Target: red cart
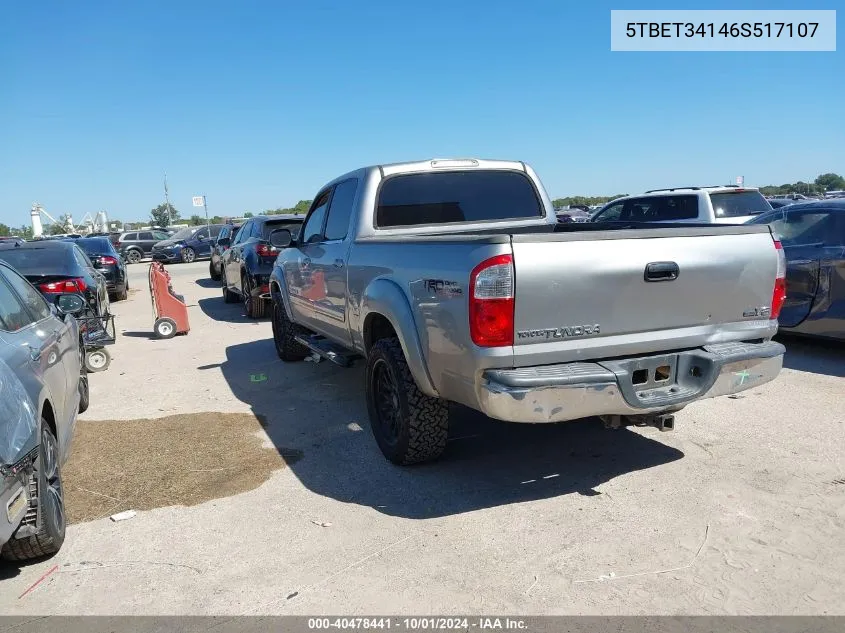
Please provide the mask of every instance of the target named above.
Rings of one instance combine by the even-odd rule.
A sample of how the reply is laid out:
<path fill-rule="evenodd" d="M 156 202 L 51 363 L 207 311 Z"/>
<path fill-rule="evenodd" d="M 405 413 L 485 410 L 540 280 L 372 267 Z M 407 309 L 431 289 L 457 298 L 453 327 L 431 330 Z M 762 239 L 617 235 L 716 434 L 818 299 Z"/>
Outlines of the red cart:
<path fill-rule="evenodd" d="M 160 262 L 151 262 L 149 270 L 149 283 L 152 300 L 154 321 L 154 331 L 157 337 L 163 339 L 168 339 L 178 334 L 186 334 L 190 331 L 187 308 L 183 296 L 174 293 L 171 283 L 171 277 Z"/>

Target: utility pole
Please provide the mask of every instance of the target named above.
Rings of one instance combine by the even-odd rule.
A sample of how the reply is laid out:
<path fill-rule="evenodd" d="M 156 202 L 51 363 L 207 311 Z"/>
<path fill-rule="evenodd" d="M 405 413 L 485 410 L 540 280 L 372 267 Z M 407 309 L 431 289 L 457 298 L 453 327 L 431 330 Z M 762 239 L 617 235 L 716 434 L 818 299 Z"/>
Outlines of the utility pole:
<path fill-rule="evenodd" d="M 169 195 L 167 183 L 167 177 L 165 172 L 164 177 L 164 189 L 166 202 L 167 216 L 167 226 L 169 227 L 172 222 L 171 214 L 170 212 L 171 208 L 169 200 Z"/>

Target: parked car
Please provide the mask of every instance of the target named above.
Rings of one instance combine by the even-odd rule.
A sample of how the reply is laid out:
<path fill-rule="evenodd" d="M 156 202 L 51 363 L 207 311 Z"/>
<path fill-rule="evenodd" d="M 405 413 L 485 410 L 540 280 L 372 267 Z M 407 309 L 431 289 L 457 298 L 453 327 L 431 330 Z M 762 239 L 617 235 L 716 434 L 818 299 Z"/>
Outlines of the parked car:
<path fill-rule="evenodd" d="M 522 162 L 467 159 L 416 162 L 362 168 L 335 179 L 318 192 L 298 236 L 279 228 L 268 237 L 280 251 L 271 274 L 274 343 L 280 359 L 293 362 L 314 354 L 346 367 L 365 358 L 366 398 L 373 434 L 385 457 L 405 465 L 435 458 L 446 448 L 451 401 L 504 421 L 550 423 L 601 415 L 608 426 L 651 425 L 667 431 L 674 427 L 674 414 L 692 401 L 744 391 L 774 379 L 781 369 L 785 347 L 772 341 L 783 296 L 782 252 L 767 226 L 657 224 L 631 231 L 623 224 L 558 223 L 550 200 L 535 172 Z"/>
<path fill-rule="evenodd" d="M 180 230 L 166 239 L 155 244 L 152 250 L 152 260 L 167 263 L 174 263 L 179 262 L 190 263 L 199 258 L 210 257 L 212 248 L 216 239 L 225 225 L 221 224 L 213 224 L 209 226 L 189 227 Z"/>
<path fill-rule="evenodd" d="M 593 215 L 593 222 L 664 222 L 738 224 L 743 224 L 753 217 L 771 210 L 771 206 L 758 189 L 729 185 L 709 187 L 688 187 L 651 190 L 639 195 L 627 196 L 613 200 Z"/>
<path fill-rule="evenodd" d="M 782 243 L 786 260 L 786 300 L 779 317 L 780 328 L 782 332 L 845 340 L 845 199 L 831 199 L 811 202 L 800 202 L 780 208 L 751 220 L 750 224 L 768 224 Z"/>
<path fill-rule="evenodd" d="M 305 217 L 294 215 L 273 215 L 271 216 L 257 216 L 244 223 L 230 248 L 224 252 L 222 259 L 222 281 L 224 302 L 230 303 L 240 300 L 244 304 L 246 315 L 251 318 L 264 318 L 270 297 L 269 292 L 269 281 L 274 262 L 280 251 L 269 243 L 270 232 L 279 229 L 286 229 L 293 235 L 297 235 Z"/>
<path fill-rule="evenodd" d="M 71 315 L 81 313 L 85 307 L 83 298 L 74 294 L 60 294 L 54 310 L 26 280 L 6 263 L 0 262 L 0 387 L 4 396 L 0 401 L 0 504 L 5 510 L 0 521 L 0 547 L 3 559 L 24 560 L 55 554 L 64 542 L 66 524 L 61 472 L 68 456 L 77 415 L 89 406 L 88 380 L 83 368 L 79 328 Z"/>
<path fill-rule="evenodd" d="M 126 300 L 129 286 L 126 264 L 107 237 L 86 237 L 74 239 L 73 242 L 83 250 L 95 268 L 105 277 L 108 292 L 111 300 Z"/>
<path fill-rule="evenodd" d="M 211 252 L 209 268 L 210 278 L 215 281 L 219 281 L 222 276 L 222 255 L 230 247 L 232 242 L 236 239 L 237 234 L 242 225 L 241 224 L 225 225 L 215 241 Z"/>
<path fill-rule="evenodd" d="M 154 245 L 159 242 L 169 238 L 169 234 L 163 231 L 153 230 L 143 230 L 122 233 L 115 247 L 128 264 L 132 264 L 139 263 L 142 259 L 151 255 Z"/>
<path fill-rule="evenodd" d="M 81 295 L 86 303 L 86 316 L 108 317 L 110 304 L 107 283 L 103 274 L 97 270 L 84 252 L 77 246 L 76 241 L 48 240 L 17 244 L 0 244 L 0 259 L 11 265 L 41 292 L 49 302 L 57 303 L 64 294 L 72 293 Z"/>

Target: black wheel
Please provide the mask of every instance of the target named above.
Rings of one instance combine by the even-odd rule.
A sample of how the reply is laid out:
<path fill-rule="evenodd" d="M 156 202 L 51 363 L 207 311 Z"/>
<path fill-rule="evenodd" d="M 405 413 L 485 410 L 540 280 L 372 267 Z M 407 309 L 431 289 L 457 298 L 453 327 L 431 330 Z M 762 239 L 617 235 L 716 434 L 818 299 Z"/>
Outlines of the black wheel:
<path fill-rule="evenodd" d="M 78 413 L 84 413 L 89 408 L 90 402 L 90 396 L 89 383 L 87 373 L 82 373 L 79 378 L 78 387 L 80 398 L 78 409 Z"/>
<path fill-rule="evenodd" d="M 446 447 L 449 421 L 449 409 L 446 401 L 427 396 L 419 390 L 407 365 L 399 340 L 395 337 L 377 341 L 368 354 L 366 374 L 366 396 L 371 427 L 379 447 L 387 459 L 396 464 L 406 465 L 433 460 L 440 456 Z"/>
<path fill-rule="evenodd" d="M 238 295 L 232 292 L 228 287 L 224 277 L 222 289 L 223 297 L 225 303 L 234 303 L 238 301 Z"/>
<path fill-rule="evenodd" d="M 213 261 L 209 263 L 209 268 L 210 278 L 214 281 L 218 281 L 221 279 L 221 275 L 219 271 L 215 267 Z"/>
<path fill-rule="evenodd" d="M 128 284 L 124 284 L 123 288 L 118 292 L 116 293 L 114 301 L 125 301 L 128 297 Z"/>
<path fill-rule="evenodd" d="M 104 371 L 108 368 L 111 360 L 110 355 L 106 349 L 102 348 L 88 351 L 85 352 L 84 366 L 89 373 L 94 373 Z"/>
<path fill-rule="evenodd" d="M 254 319 L 264 318 L 266 311 L 265 300 L 259 297 L 252 296 L 252 286 L 247 275 L 242 278 L 242 300 L 244 304 L 244 309 L 247 317 Z"/>
<path fill-rule="evenodd" d="M 136 249 L 131 249 L 126 251 L 126 256 L 127 263 L 131 264 L 135 264 L 139 263 L 142 259 L 143 255 L 141 251 Z"/>
<path fill-rule="evenodd" d="M 177 332 L 177 326 L 175 321 L 168 317 L 161 317 L 154 322 L 154 332 L 159 339 L 169 339 L 175 336 Z"/>
<path fill-rule="evenodd" d="M 3 546 L 2 555 L 8 560 L 27 560 L 51 555 L 58 552 L 65 538 L 66 518 L 64 505 L 58 442 L 43 417 L 41 423 L 41 442 L 38 456 L 29 489 L 31 495 L 34 487 L 37 500 L 37 518 L 35 534 L 21 537 L 14 536 Z"/>
<path fill-rule="evenodd" d="M 286 362 L 300 361 L 309 355 L 310 350 L 295 340 L 295 336 L 307 334 L 307 330 L 291 322 L 288 318 L 283 305 L 279 302 L 273 300 L 272 326 L 273 338 L 277 353 L 280 359 Z"/>
<path fill-rule="evenodd" d="M 196 257 L 196 253 L 193 248 L 189 247 L 184 247 L 181 252 L 181 258 L 184 263 L 191 263 L 195 261 Z"/>

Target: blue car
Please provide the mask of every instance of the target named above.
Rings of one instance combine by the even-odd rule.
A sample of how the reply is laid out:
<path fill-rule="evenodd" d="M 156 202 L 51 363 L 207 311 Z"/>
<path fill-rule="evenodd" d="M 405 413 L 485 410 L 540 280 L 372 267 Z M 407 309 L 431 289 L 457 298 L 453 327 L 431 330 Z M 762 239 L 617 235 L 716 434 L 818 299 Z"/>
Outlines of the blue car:
<path fill-rule="evenodd" d="M 152 260 L 167 263 L 190 263 L 195 261 L 199 258 L 206 258 L 210 257 L 215 242 L 222 229 L 228 225 L 220 224 L 213 224 L 208 226 L 190 227 L 179 230 L 168 239 L 157 242 L 152 249 Z"/>

